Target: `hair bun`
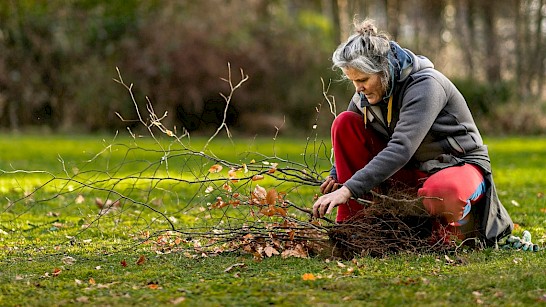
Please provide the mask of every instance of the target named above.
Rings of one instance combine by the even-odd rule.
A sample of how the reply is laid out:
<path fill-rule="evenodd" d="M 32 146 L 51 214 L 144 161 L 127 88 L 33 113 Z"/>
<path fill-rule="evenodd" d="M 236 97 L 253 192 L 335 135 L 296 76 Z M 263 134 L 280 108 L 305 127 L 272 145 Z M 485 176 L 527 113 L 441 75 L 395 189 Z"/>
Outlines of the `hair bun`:
<path fill-rule="evenodd" d="M 356 33 L 357 33 L 364 36 L 377 36 L 378 32 L 373 20 L 367 19 L 365 21 L 359 22 L 355 21 L 355 27 Z"/>

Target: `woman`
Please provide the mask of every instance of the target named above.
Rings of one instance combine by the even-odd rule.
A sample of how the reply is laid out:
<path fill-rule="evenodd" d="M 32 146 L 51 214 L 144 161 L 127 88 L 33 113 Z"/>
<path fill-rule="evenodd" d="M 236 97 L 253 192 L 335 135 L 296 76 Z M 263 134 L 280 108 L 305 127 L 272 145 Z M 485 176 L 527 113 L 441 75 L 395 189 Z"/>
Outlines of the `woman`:
<path fill-rule="evenodd" d="M 335 159 L 335 164 L 329 176 L 321 186 L 322 196 L 314 202 L 313 211 L 315 217 L 322 217 L 338 206 L 337 221 L 341 222 L 351 217 L 362 207 L 355 199 L 362 198 L 370 191 L 389 181 L 400 181 L 418 189 L 417 195 L 423 198 L 423 205 L 429 213 L 440 217 L 451 230 L 468 236 L 476 230 L 480 239 L 490 246 L 512 231 L 513 223 L 498 198 L 492 178 L 489 155 L 464 98 L 454 85 L 442 74 L 438 72 L 427 58 L 419 56 L 389 40 L 386 35 L 378 32 L 372 21 L 366 20 L 356 25 L 356 32 L 336 49 L 332 58 L 334 67 L 342 70 L 345 78 L 352 82 L 356 90 L 347 110 L 339 114 L 332 125 L 332 141 Z"/>

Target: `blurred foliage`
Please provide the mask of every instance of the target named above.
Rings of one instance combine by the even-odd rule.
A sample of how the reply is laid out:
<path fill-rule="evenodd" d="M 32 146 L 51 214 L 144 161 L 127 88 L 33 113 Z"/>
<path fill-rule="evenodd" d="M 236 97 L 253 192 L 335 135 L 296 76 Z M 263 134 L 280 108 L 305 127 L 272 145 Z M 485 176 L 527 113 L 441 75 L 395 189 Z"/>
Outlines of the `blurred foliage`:
<path fill-rule="evenodd" d="M 501 105 L 508 103 L 512 98 L 514 94 L 513 84 L 509 82 L 501 81 L 493 83 L 487 82 L 482 82 L 471 79 L 452 79 L 453 82 L 465 98 L 471 110 L 475 116 L 485 116 L 490 115 L 493 109 Z"/>
<path fill-rule="evenodd" d="M 228 123 L 246 130 L 258 130 L 285 114 L 298 128 L 309 126 L 310 117 L 304 115 L 322 100 L 320 77 L 327 77 L 333 72 L 329 69 L 328 58 L 333 46 L 332 41 L 323 38 L 331 35 L 332 29 L 327 19 L 312 11 L 297 12 L 293 17 L 281 1 L 208 1 L 204 2 L 178 1 L 109 1 L 91 0 L 46 2 L 44 1 L 5 1 L 0 7 L 1 50 L 0 61 L 0 118 L 3 126 L 15 129 L 26 126 L 44 125 L 59 130 L 83 129 L 89 131 L 101 129 L 123 128 L 124 124 L 114 115 L 117 111 L 127 118 L 135 118 L 135 112 L 125 93 L 110 80 L 115 76 L 115 67 L 119 67 L 125 79 L 133 83 L 143 105 L 145 94 L 151 99 L 158 115 L 168 111 L 167 124 L 187 127 L 190 131 L 215 128 L 223 116 L 225 102 L 218 93 L 228 90 L 220 78 L 228 76 L 227 62 L 231 62 L 235 76 L 241 67 L 252 78 L 236 95 L 236 100 L 228 112 Z M 245 114 L 264 113 L 270 121 L 253 123 Z M 241 14 L 242 8 L 255 14 Z"/>
<path fill-rule="evenodd" d="M 122 122 L 114 112 L 128 119 L 136 119 L 136 112 L 126 92 L 112 81 L 118 66 L 126 82 L 132 83 L 142 109 L 148 96 L 159 115 L 169 112 L 164 124 L 205 134 L 216 128 L 223 116 L 226 101 L 218 94 L 229 92 L 228 85 L 219 78 L 227 77 L 227 62 L 231 63 L 232 73 L 238 76 L 240 67 L 251 77 L 236 94 L 227 114 L 227 123 L 232 129 L 251 134 L 273 134 L 276 126 L 291 132 L 310 130 L 316 122 L 320 132 L 328 133 L 331 116 L 323 98 L 321 78 L 327 83 L 334 79 L 329 93 L 338 98 L 338 112 L 345 108 L 352 91 L 350 84 L 334 82 L 340 78 L 331 68 L 330 54 L 349 31 L 350 18 L 358 14 L 361 18 L 372 14 L 380 27 L 389 30 L 404 46 L 430 58 L 443 73 L 456 78 L 455 82 L 467 98 L 476 117 L 487 119 L 495 118 L 501 113 L 493 111 L 500 105 L 534 102 L 540 111 L 544 70 L 540 63 L 544 36 L 540 27 L 541 11 L 536 0 L 523 0 L 476 5 L 471 1 L 379 1 L 333 0 L 329 1 L 261 0 L 204 1 L 148 0 L 107 1 L 103 0 L 7 0 L 0 2 L 0 129 L 15 130 L 34 128 L 58 131 L 90 131 L 124 129 L 131 122 Z M 503 27 L 518 21 L 516 29 Z M 497 27 L 484 23 L 496 20 Z"/>

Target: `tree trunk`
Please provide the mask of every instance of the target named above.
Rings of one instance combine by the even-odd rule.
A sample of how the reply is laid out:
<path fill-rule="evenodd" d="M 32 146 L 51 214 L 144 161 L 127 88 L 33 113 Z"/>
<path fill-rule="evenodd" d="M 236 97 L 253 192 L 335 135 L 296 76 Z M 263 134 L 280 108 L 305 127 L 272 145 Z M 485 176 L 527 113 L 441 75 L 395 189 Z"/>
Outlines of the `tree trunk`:
<path fill-rule="evenodd" d="M 456 22 L 460 40 L 463 54 L 465 61 L 465 71 L 466 78 L 473 79 L 475 78 L 475 65 L 474 61 L 476 54 L 475 44 L 473 44 L 474 37 L 474 24 L 473 19 L 474 5 L 472 0 L 461 0 L 458 1 Z"/>
<path fill-rule="evenodd" d="M 534 62 L 536 62 L 534 66 L 536 70 L 534 74 L 537 86 L 535 96 L 537 97 L 541 97 L 543 88 L 544 76 L 544 62 L 545 58 L 543 49 L 543 29 L 542 25 L 543 21 L 543 16 L 542 11 L 544 3 L 544 0 L 538 0 L 538 7 L 536 19 L 535 23 L 536 25 L 535 39 Z"/>
<path fill-rule="evenodd" d="M 501 78 L 499 61 L 501 60 L 499 50 L 497 31 L 495 24 L 496 18 L 496 1 L 490 0 L 482 0 L 480 3 L 482 11 L 482 17 L 484 26 L 485 48 L 485 69 L 487 81 L 493 84 L 499 82 Z"/>
<path fill-rule="evenodd" d="M 334 45 L 341 43 L 341 37 L 340 20 L 338 2 L 337 0 L 323 0 L 323 13 L 325 13 L 331 21 L 333 29 L 332 28 L 333 35 L 332 39 L 334 40 Z"/>

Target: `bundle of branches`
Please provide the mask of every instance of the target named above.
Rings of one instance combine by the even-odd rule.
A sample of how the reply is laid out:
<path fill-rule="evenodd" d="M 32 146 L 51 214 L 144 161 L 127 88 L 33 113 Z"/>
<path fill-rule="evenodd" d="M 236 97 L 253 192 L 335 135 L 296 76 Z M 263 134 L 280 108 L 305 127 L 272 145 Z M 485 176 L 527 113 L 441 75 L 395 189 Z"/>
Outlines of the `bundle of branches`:
<path fill-rule="evenodd" d="M 438 232 L 432 233 L 433 225 L 440 225 L 439 220 L 427 213 L 422 204 L 422 199 L 412 196 L 406 192 L 394 191 L 390 190 L 389 196 L 373 193 L 370 201 L 363 201 L 367 204 L 356 214 L 344 222 L 335 225 L 327 232 L 334 249 L 334 255 L 343 258 L 350 258 L 356 255 L 366 255 L 381 257 L 394 253 L 407 252 L 444 252 L 454 248 L 454 242 L 444 235 L 438 236 Z"/>

